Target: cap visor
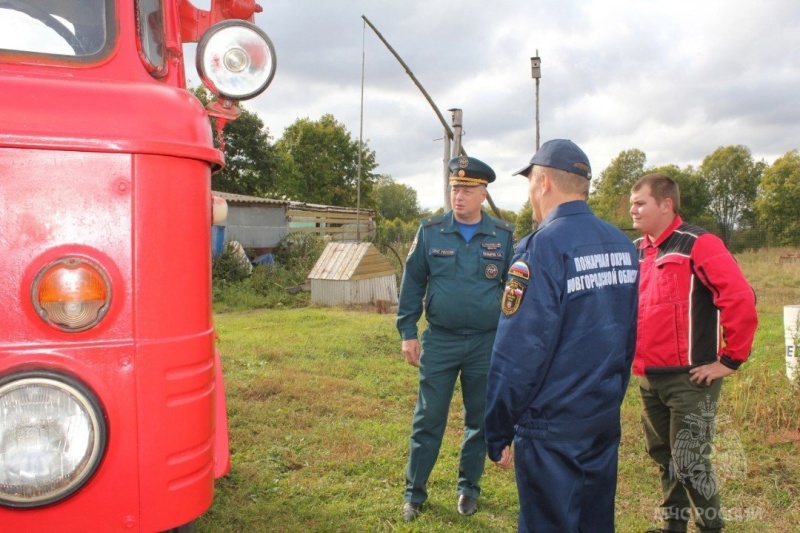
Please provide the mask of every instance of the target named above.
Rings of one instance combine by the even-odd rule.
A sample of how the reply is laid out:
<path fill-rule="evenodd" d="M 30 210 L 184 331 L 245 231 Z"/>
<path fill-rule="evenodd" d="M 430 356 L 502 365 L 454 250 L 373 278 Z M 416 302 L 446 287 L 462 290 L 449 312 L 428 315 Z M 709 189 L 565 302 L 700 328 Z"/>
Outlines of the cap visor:
<path fill-rule="evenodd" d="M 528 174 L 533 165 L 529 164 L 518 171 L 512 174 L 512 176 L 518 175 L 522 175 L 526 177 L 527 177 Z"/>

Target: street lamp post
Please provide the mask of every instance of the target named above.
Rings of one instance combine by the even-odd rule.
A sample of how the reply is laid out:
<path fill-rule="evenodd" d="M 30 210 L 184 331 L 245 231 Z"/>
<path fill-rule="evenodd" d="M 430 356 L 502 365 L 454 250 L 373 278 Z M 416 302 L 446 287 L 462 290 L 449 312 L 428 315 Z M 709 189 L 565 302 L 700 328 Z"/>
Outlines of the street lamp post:
<path fill-rule="evenodd" d="M 531 65 L 532 77 L 535 81 L 535 132 L 536 151 L 538 151 L 540 145 L 539 126 L 539 84 L 541 76 L 541 60 L 538 54 L 538 49 L 535 57 L 531 57 Z"/>

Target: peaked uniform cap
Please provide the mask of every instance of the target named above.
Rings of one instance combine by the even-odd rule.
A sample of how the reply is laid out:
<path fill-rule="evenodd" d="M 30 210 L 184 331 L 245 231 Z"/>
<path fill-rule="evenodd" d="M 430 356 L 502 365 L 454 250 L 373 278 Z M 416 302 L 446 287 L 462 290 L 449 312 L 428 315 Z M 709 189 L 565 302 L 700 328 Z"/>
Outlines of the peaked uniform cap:
<path fill-rule="evenodd" d="M 491 167 L 477 158 L 464 156 L 460 156 L 451 159 L 448 165 L 450 177 L 449 182 L 454 186 L 471 186 L 486 185 L 496 180 L 496 174 Z"/>

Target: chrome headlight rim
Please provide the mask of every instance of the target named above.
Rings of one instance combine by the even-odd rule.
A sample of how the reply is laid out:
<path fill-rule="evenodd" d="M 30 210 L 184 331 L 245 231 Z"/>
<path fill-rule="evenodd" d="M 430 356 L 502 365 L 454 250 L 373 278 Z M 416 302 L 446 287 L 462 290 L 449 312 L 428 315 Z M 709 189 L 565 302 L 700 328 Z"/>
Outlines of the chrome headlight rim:
<path fill-rule="evenodd" d="M 269 86 L 273 79 L 276 71 L 277 62 L 274 45 L 266 33 L 254 24 L 243 20 L 227 20 L 214 25 L 205 32 L 198 43 L 195 60 L 197 71 L 203 83 L 214 95 L 227 100 L 238 101 L 251 99 L 259 95 Z M 209 48 L 215 45 L 215 41 L 224 39 L 224 34 L 236 29 L 254 33 L 257 39 L 261 40 L 265 46 L 266 59 L 265 68 L 261 76 L 260 83 L 251 89 L 240 92 L 236 92 L 221 86 L 220 79 L 210 72 L 209 63 L 211 59 Z M 247 61 L 251 59 L 241 47 L 231 48 L 223 55 Z M 240 69 L 245 70 L 242 66 L 238 65 Z"/>
<path fill-rule="evenodd" d="M 96 394 L 87 386 L 77 379 L 67 374 L 56 371 L 40 369 L 32 369 L 17 372 L 0 377 L 0 402 L 8 394 L 26 387 L 36 386 L 53 387 L 64 393 L 84 411 L 92 429 L 91 444 L 81 464 L 65 477 L 66 482 L 60 485 L 59 480 L 47 482 L 55 487 L 35 496 L 23 496 L 8 493 L 7 487 L 0 483 L 0 506 L 14 508 L 25 509 L 46 507 L 67 499 L 86 486 L 98 470 L 105 456 L 108 443 L 108 427 L 106 414 Z M 0 432 L 5 432 L 7 428 L 1 428 Z M 0 426 L 6 421 L 2 420 Z"/>

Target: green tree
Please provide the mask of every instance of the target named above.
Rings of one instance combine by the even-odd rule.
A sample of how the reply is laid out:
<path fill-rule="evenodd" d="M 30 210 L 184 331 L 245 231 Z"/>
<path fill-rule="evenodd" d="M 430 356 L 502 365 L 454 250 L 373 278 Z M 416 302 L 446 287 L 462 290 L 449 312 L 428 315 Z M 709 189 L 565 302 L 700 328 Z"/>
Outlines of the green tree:
<path fill-rule="evenodd" d="M 239 103 L 240 116 L 235 120 L 226 122 L 222 133 L 226 165 L 224 169 L 212 175 L 212 189 L 218 191 L 255 196 L 267 196 L 276 192 L 277 162 L 275 154 L 270 143 L 271 138 L 268 130 L 258 115 L 246 109 Z M 192 91 L 205 106 L 212 98 L 204 87 L 198 87 Z M 216 132 L 216 119 L 212 117 L 212 126 Z M 219 140 L 215 135 L 215 146 L 219 147 Z"/>
<path fill-rule="evenodd" d="M 629 212 L 630 188 L 645 172 L 646 154 L 639 149 L 630 149 L 621 152 L 600 174 L 593 185 L 588 202 L 595 214 L 621 228 L 631 228 L 631 223 Z"/>
<path fill-rule="evenodd" d="M 785 154 L 764 171 L 761 181 L 755 205 L 758 220 L 767 233 L 770 244 L 781 246 L 800 246 L 800 220 L 797 216 L 797 211 L 800 204 L 800 156 L 796 149 Z"/>
<path fill-rule="evenodd" d="M 709 208 L 719 229 L 720 237 L 730 247 L 734 231 L 743 226 L 753 219 L 750 207 L 756 198 L 759 181 L 766 165 L 764 161 L 754 162 L 750 149 L 741 145 L 720 147 L 702 161 L 700 171 L 708 186 L 711 199 Z"/>
<path fill-rule="evenodd" d="M 382 175 L 377 178 L 374 188 L 374 192 L 376 208 L 380 215 L 387 220 L 399 219 L 405 222 L 417 221 L 420 218 L 421 210 L 418 199 L 417 192 L 413 187 L 395 182 L 391 176 L 386 175 Z"/>
<path fill-rule="evenodd" d="M 299 119 L 287 128 L 274 146 L 279 160 L 278 173 L 281 178 L 276 187 L 280 194 L 297 201 L 351 207 L 356 206 L 359 192 L 359 141 L 353 140 L 348 130 L 330 114 L 325 114 L 316 122 L 307 118 Z M 372 189 L 378 177 L 373 172 L 376 167 L 375 153 L 364 144 L 361 159 L 360 194 L 362 208 L 375 204 Z"/>
<path fill-rule="evenodd" d="M 504 209 L 498 207 L 499 214 L 495 212 L 490 206 L 487 205 L 483 207 L 483 211 L 492 216 L 500 219 L 507 222 L 514 223 L 518 215 L 513 211 Z"/>
<path fill-rule="evenodd" d="M 709 211 L 711 197 L 708 187 L 702 174 L 691 166 L 681 169 L 675 165 L 667 165 L 649 170 L 648 173 L 662 173 L 672 178 L 679 186 L 681 204 L 680 215 L 685 221 L 705 228 L 717 226 L 714 218 Z"/>
<path fill-rule="evenodd" d="M 526 235 L 532 232 L 534 228 L 533 215 L 531 204 L 528 198 L 523 205 L 515 220 L 515 237 L 517 241 Z"/>

